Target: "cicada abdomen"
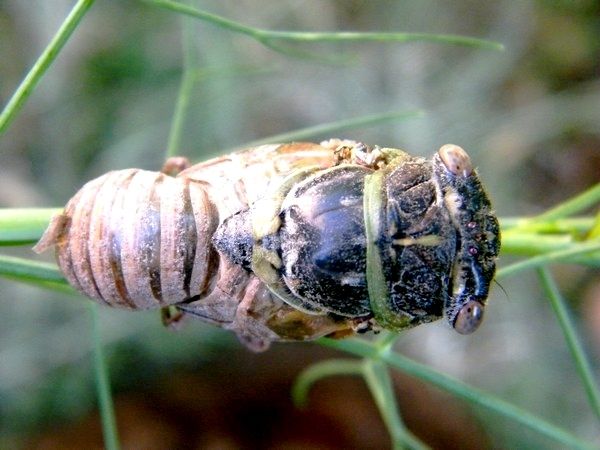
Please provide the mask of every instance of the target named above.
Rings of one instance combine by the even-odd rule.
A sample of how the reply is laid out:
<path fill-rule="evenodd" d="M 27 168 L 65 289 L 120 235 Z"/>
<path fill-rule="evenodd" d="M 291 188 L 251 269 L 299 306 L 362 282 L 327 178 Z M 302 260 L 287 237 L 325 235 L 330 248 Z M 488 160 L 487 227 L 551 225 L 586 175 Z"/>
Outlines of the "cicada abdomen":
<path fill-rule="evenodd" d="M 210 239 L 217 225 L 216 211 L 209 200 L 205 188 L 201 183 L 185 178 L 172 177 L 163 173 L 132 169 L 110 172 L 86 184 L 67 204 L 63 213 L 55 217 L 43 238 L 34 248 L 40 251 L 55 243 L 58 263 L 69 283 L 85 295 L 112 306 L 134 309 L 151 309 L 174 304 L 201 295 L 207 288 L 210 276 Z"/>

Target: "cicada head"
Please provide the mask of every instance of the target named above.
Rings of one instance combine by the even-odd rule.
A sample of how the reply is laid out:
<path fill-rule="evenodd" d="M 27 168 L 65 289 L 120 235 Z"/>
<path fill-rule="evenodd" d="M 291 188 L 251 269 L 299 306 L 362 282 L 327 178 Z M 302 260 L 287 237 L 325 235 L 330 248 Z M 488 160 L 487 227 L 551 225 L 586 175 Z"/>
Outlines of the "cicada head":
<path fill-rule="evenodd" d="M 490 286 L 495 273 L 496 261 L 500 248 L 500 237 L 498 221 L 485 191 L 467 153 L 460 147 L 452 144 L 448 144 L 441 147 L 433 159 L 435 177 L 438 181 L 447 211 L 456 230 L 456 251 L 449 280 L 448 293 L 444 307 L 444 315 L 455 330 L 461 334 L 469 334 L 476 330 L 481 323 Z"/>

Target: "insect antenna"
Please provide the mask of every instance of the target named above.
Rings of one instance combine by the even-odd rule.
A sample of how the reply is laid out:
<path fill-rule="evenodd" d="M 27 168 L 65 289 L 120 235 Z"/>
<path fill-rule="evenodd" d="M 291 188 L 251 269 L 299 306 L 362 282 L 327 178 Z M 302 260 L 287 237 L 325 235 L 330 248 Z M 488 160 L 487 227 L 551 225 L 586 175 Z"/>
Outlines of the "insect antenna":
<path fill-rule="evenodd" d="M 507 300 L 509 301 L 511 300 L 505 288 L 495 279 L 492 281 L 497 285 L 498 285 L 505 295 Z"/>

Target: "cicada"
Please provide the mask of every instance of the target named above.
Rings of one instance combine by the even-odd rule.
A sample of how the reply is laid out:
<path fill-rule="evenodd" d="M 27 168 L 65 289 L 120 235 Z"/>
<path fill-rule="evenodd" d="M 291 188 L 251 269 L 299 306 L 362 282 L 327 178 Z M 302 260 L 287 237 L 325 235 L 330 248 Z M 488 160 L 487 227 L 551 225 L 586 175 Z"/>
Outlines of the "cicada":
<path fill-rule="evenodd" d="M 275 341 L 303 341 L 325 336 L 338 338 L 381 329 L 397 331 L 443 318 L 460 334 L 472 333 L 481 322 L 500 247 L 498 222 L 485 191 L 466 151 L 454 144 L 443 145 L 431 159 L 412 156 L 400 149 L 371 146 L 348 140 L 333 139 L 320 143 L 297 143 L 260 146 L 191 166 L 183 158 L 168 160 L 161 173 L 134 169 L 112 171 L 84 185 L 53 220 L 35 249 L 38 253 L 55 244 L 58 264 L 69 283 L 82 293 L 109 306 L 131 309 L 162 309 L 164 318 L 173 323 L 184 317 L 195 317 L 234 331 L 246 346 L 259 352 Z"/>

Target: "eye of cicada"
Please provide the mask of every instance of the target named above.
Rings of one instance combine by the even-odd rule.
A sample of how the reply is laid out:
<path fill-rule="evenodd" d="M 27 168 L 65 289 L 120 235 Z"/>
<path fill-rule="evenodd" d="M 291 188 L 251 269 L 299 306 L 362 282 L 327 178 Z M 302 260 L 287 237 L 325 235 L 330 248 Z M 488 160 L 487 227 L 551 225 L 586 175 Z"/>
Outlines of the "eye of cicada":
<path fill-rule="evenodd" d="M 457 315 L 454 322 L 454 329 L 459 333 L 464 335 L 473 333 L 479 326 L 483 320 L 484 308 L 480 302 L 472 300 L 466 303 L 460 310 Z"/>
<path fill-rule="evenodd" d="M 465 150 L 459 146 L 452 144 L 446 144 L 439 149 L 438 153 L 443 163 L 450 172 L 456 175 L 463 175 L 466 179 L 473 171 L 473 167 L 469 156 Z"/>

